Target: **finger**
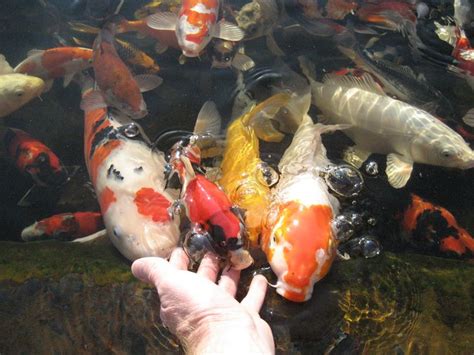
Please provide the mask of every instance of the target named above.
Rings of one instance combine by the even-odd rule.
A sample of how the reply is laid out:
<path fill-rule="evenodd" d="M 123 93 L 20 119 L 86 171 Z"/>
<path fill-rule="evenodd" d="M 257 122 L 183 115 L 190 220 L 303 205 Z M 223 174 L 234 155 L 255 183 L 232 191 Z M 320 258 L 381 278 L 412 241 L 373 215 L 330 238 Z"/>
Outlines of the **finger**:
<path fill-rule="evenodd" d="M 214 282 L 216 281 L 219 270 L 219 261 L 218 257 L 211 253 L 207 253 L 203 258 L 197 271 L 197 274 L 206 278 Z"/>
<path fill-rule="evenodd" d="M 219 287 L 221 287 L 233 297 L 235 297 L 240 276 L 240 270 L 237 270 L 233 268 L 230 268 L 223 271 L 218 283 Z"/>
<path fill-rule="evenodd" d="M 165 260 L 161 258 L 157 257 L 147 257 L 136 260 L 132 265 L 131 269 L 134 276 L 144 282 L 148 283 L 153 284 L 157 287 L 160 280 L 166 273 L 170 271 L 170 267 L 169 263 Z"/>
<path fill-rule="evenodd" d="M 188 257 L 182 248 L 175 248 L 172 253 L 170 257 L 169 263 L 177 269 L 182 270 L 187 270 L 188 265 L 189 263 L 189 259 Z"/>
<path fill-rule="evenodd" d="M 252 280 L 247 294 L 242 301 L 241 304 L 249 310 L 254 311 L 258 313 L 260 310 L 264 300 L 266 292 L 267 286 L 267 281 L 265 277 L 261 275 L 256 275 Z"/>

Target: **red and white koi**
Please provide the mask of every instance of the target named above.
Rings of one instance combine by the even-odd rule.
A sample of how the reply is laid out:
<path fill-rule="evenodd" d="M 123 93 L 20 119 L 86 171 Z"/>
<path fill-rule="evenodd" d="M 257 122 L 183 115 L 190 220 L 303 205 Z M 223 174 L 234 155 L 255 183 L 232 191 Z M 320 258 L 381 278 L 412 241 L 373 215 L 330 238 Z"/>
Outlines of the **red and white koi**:
<path fill-rule="evenodd" d="M 244 33 L 238 26 L 223 20 L 217 21 L 220 5 L 220 0 L 183 0 L 181 8 L 178 15 L 171 13 L 157 13 L 146 18 L 149 27 L 158 30 L 164 30 L 175 31 L 178 42 L 184 55 L 188 57 L 197 57 L 210 41 L 214 37 L 236 42 L 243 39 Z"/>
<path fill-rule="evenodd" d="M 229 258 L 230 265 L 237 270 L 245 269 L 253 263 L 253 259 L 245 247 L 247 235 L 243 220 L 233 208 L 232 204 L 225 192 L 203 175 L 195 172 L 193 165 L 200 165 L 200 150 L 191 137 L 189 144 L 178 142 L 172 147 L 170 162 L 172 173 L 176 172 L 182 184 L 181 200 L 186 210 L 187 215 L 192 225 L 191 230 L 208 232 L 211 239 L 210 243 L 215 253 Z"/>
<path fill-rule="evenodd" d="M 134 77 L 128 68 L 119 56 L 114 46 L 114 38 L 116 31 L 116 24 L 113 22 L 108 22 L 98 35 L 93 46 L 94 53 L 93 58 L 93 67 L 96 81 L 107 103 L 132 118 L 137 119 L 144 117 L 148 113 L 147 108 L 141 92 L 151 90 L 155 88 L 161 84 L 162 79 L 157 76 L 151 75 L 142 75 Z"/>
<path fill-rule="evenodd" d="M 324 178 L 320 175 L 321 171 L 331 165 L 326 156 L 326 152 L 321 140 L 321 133 L 335 129 L 334 126 L 326 126 L 319 124 L 313 124 L 311 118 L 306 115 L 303 122 L 297 131 L 290 146 L 285 152 L 279 164 L 279 169 L 281 173 L 280 181 L 272 192 L 272 202 L 263 228 L 261 244 L 273 271 L 278 277 L 276 291 L 286 299 L 296 302 L 306 301 L 311 298 L 314 284 L 325 276 L 329 271 L 336 253 L 337 243 L 336 237 L 332 227 L 332 220 L 339 212 L 339 201 L 330 194 Z"/>
<path fill-rule="evenodd" d="M 106 104 L 97 90 L 92 89 L 92 79 L 82 78 L 82 97 L 81 108 L 85 111 L 84 136 L 84 151 L 87 168 L 100 204 L 101 211 L 108 234 L 112 242 L 123 255 L 131 260 L 147 256 L 168 257 L 172 250 L 177 246 L 179 237 L 179 217 L 172 218 L 168 210 L 176 197 L 171 189 L 165 189 L 164 170 L 166 163 L 163 153 L 152 149 L 138 124 L 126 118 L 110 114 L 107 110 Z"/>
<path fill-rule="evenodd" d="M 3 133 L 3 143 L 8 156 L 11 158 L 20 172 L 31 177 L 38 186 L 59 186 L 66 182 L 68 178 L 68 174 L 66 169 L 56 154 L 49 148 L 45 144 L 34 138 L 27 133 L 19 129 L 11 128 L 7 128 Z"/>
<path fill-rule="evenodd" d="M 33 49 L 28 52 L 28 57 L 14 68 L 15 73 L 19 73 L 26 74 L 38 77 L 42 79 L 50 86 L 47 82 L 60 77 L 64 77 L 64 86 L 68 85 L 75 74 L 84 70 L 92 66 L 92 59 L 93 53 L 92 49 L 77 47 L 61 47 L 42 50 Z"/>
<path fill-rule="evenodd" d="M 69 241 L 91 235 L 103 229 L 104 227 L 101 214 L 98 212 L 76 212 L 74 213 L 65 213 L 54 215 L 36 222 L 24 229 L 21 234 L 21 238 L 25 241 L 29 241 L 49 239 L 57 239 Z"/>

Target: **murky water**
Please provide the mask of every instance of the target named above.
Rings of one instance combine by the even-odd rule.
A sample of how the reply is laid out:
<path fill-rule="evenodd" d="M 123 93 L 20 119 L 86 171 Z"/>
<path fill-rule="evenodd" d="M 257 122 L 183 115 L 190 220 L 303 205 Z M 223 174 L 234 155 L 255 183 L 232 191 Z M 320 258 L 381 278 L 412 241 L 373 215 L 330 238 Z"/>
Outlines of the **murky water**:
<path fill-rule="evenodd" d="M 357 112 L 364 100 L 375 101 L 385 93 L 433 115 L 433 121 L 441 120 L 448 133 L 434 126 L 427 155 L 391 127 L 400 120 L 404 130 L 415 115 L 403 116 L 408 108 L 399 109 L 391 121 L 369 121 L 369 126 L 379 125 L 376 133 L 352 132 L 353 126 L 322 136 L 328 157 L 335 164 L 354 164 L 363 179 L 363 190 L 352 195 L 355 180 L 347 179 L 348 171 L 319 172 L 340 204 L 338 232 L 340 254 L 352 260 L 336 259 L 327 277 L 315 285 L 313 297 L 303 304 L 290 303 L 270 289 L 261 315 L 272 325 L 279 353 L 473 353 L 474 297 L 473 259 L 474 251 L 474 170 L 471 165 L 453 165 L 461 143 L 443 148 L 450 134 L 459 135 L 470 150 L 474 135 L 469 112 L 474 94 L 471 87 L 474 67 L 470 45 L 460 40 L 474 40 L 472 21 L 460 23 L 461 16 L 452 1 L 281 1 L 223 1 L 219 15 L 244 30 L 244 40 L 234 43 L 213 39 L 197 58 L 185 58 L 178 47 L 156 53 L 156 39 L 130 32 L 116 35 L 119 39 L 133 45 L 151 57 L 160 68 L 153 71 L 164 80 L 160 86 L 143 94 L 149 114 L 138 122 L 152 142 L 160 137 L 154 149 L 166 151 L 180 138 L 191 133 L 203 103 L 212 99 L 222 118 L 219 145 L 229 124 L 251 108 L 248 101 L 258 104 L 277 93 L 289 93 L 299 98 L 310 88 L 307 75 L 320 82 L 326 73 L 334 73 L 337 83 L 361 80 L 371 75 L 377 98 L 361 98 L 358 103 L 340 102 L 335 105 L 344 113 L 339 121 L 332 119 L 323 99 L 310 106 L 309 113 L 315 123 L 345 124 L 348 116 L 358 124 L 374 116 L 382 120 L 393 105 L 393 101 L 371 116 L 369 105 Z M 63 88 L 63 78 L 57 78 L 51 89 L 0 119 L 3 152 L 0 158 L 0 316 L 0 353 L 93 352 L 136 353 L 183 351 L 159 324 L 155 293 L 132 280 L 128 262 L 108 241 L 77 246 L 63 241 L 75 238 L 71 232 L 57 233 L 58 241 L 26 242 L 21 238 L 23 229 L 37 221 L 60 213 L 99 212 L 101 208 L 88 172 L 84 152 L 84 112 L 80 109 L 81 90 L 75 81 Z M 71 46 L 92 47 L 98 31 L 118 8 L 120 1 L 6 0 L 0 3 L 0 51 L 13 68 L 27 57 L 30 50 Z M 20 129 L 46 145 L 62 162 L 70 175 L 66 183 L 45 186 L 34 179 L 34 170 L 18 169 L 19 152 L 10 156 L 11 128 Z M 271 130 L 283 136 L 281 142 L 260 142 L 260 158 L 279 174 L 278 163 L 291 142 L 301 119 L 273 121 Z M 159 12 L 179 10 L 180 1 L 153 1 L 124 1 L 118 12 L 129 20 Z M 211 157 L 202 160 L 210 179 L 218 175 L 222 149 L 204 151 Z M 143 58 L 133 65 L 129 51 L 118 52 L 134 74 L 151 73 Z M 257 255 L 255 265 L 245 272 L 239 293 L 244 294 L 252 270 L 267 265 L 265 255 Z M 368 156 L 345 153 L 354 144 L 373 148 Z M 389 152 L 403 163 L 396 166 L 397 177 L 390 181 Z M 413 169 L 403 187 L 396 186 L 414 160 Z M 428 159 L 436 155 L 452 154 L 452 148 L 456 153 L 440 163 Z M 380 135 L 389 148 L 374 143 Z M 328 102 L 348 87 L 341 85 Z M 474 7 L 463 15 L 474 20 Z M 428 124 L 424 121 L 414 128 L 421 132 Z M 293 115 L 290 109 L 279 114 L 284 118 Z M 251 68 L 238 66 L 243 60 Z M 0 89 L 5 81 L 0 74 Z M 270 126 L 263 126 L 269 136 Z"/>

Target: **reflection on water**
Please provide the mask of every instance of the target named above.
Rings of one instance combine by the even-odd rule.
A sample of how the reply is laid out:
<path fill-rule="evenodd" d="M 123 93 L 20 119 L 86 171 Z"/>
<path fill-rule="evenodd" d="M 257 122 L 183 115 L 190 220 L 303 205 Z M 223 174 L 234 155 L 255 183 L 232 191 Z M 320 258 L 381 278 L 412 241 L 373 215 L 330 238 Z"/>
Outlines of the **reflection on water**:
<path fill-rule="evenodd" d="M 332 198 L 338 198 L 341 209 L 332 225 L 338 231 L 339 255 L 327 277 L 316 284 L 312 299 L 302 304 L 290 303 L 270 289 L 261 315 L 271 324 L 279 353 L 391 353 L 395 354 L 448 353 L 472 353 L 474 349 L 474 281 L 472 259 L 474 251 L 473 168 L 440 162 L 445 154 L 453 162 L 452 147 L 426 152 L 412 141 L 402 140 L 397 121 L 409 108 L 393 103 L 392 96 L 432 114 L 434 125 L 426 134 L 431 145 L 447 143 L 451 131 L 462 136 L 463 152 L 470 152 L 474 135 L 472 124 L 472 50 L 466 40 L 474 41 L 474 29 L 470 20 L 459 24 L 460 18 L 474 19 L 473 8 L 462 16 L 453 1 L 285 1 L 224 1 L 219 15 L 243 28 L 246 40 L 231 42 L 214 38 L 197 58 L 183 56 L 175 37 L 154 39 L 116 17 L 113 21 L 127 33 L 118 33 L 119 54 L 135 74 L 158 74 L 164 81 L 159 87 L 143 94 L 149 114 L 138 122 L 144 130 L 125 133 L 132 141 L 146 134 L 154 143 L 153 150 L 166 152 L 175 142 L 190 136 L 203 103 L 212 99 L 221 117 L 222 131 L 201 141 L 201 162 L 213 182 L 221 178 L 220 164 L 225 144 L 225 128 L 249 109 L 275 95 L 289 95 L 287 106 L 275 113 L 267 106 L 264 117 L 254 118 L 262 172 L 257 183 L 278 186 L 279 164 L 307 110 L 314 121 L 326 123 L 329 115 L 341 110 L 339 131 L 323 135 L 322 141 L 332 165 L 307 170 L 306 149 L 315 141 L 299 146 L 300 152 L 291 162 L 297 174 L 310 171 L 327 184 Z M 12 143 L 12 132 L 23 131 L 42 142 L 58 156 L 70 176 L 63 185 L 43 183 L 44 156 L 23 170 L 8 153 L 8 144 L 0 157 L 0 326 L 0 353 L 30 352 L 34 348 L 38 353 L 67 352 L 74 348 L 84 352 L 150 353 L 155 351 L 177 353 L 184 350 L 159 322 L 157 293 L 134 280 L 129 271 L 129 264 L 107 240 L 81 245 L 54 242 L 26 244 L 21 241 L 21 230 L 41 219 L 66 212 L 100 211 L 99 198 L 87 172 L 83 143 L 84 115 L 80 108 L 81 92 L 75 82 L 64 88 L 62 79 L 53 82 L 51 89 L 0 119 L 1 144 Z M 181 1 L 49 0 L 19 0 L 0 3 L 0 33 L 1 53 L 13 67 L 25 59 L 29 50 L 69 46 L 91 47 L 106 19 L 118 10 L 128 20 L 143 18 L 159 11 L 177 11 Z M 307 77 L 321 81 L 326 73 L 336 73 L 335 82 L 342 85 L 318 104 L 309 106 L 311 91 Z M 382 120 L 391 109 L 399 111 L 395 118 L 381 123 L 376 134 L 353 128 L 355 123 L 346 121 L 359 115 L 372 126 L 380 124 L 365 113 L 378 106 L 382 89 L 388 94 L 386 104 L 373 116 Z M 372 93 L 370 105 L 362 106 L 365 95 L 351 104 L 349 97 L 333 110 L 329 104 L 353 80 Z M 251 273 L 260 266 L 267 267 L 263 273 L 274 281 L 264 255 L 256 256 L 256 266 L 244 273 L 239 295 L 244 295 Z M 400 121 L 402 126 L 421 132 L 429 120 Z M 69 230 L 50 234 L 63 239 L 80 228 L 68 219 Z M 116 167 L 109 173 L 119 179 L 124 175 Z M 6 82 L 0 75 L 0 99 Z M 168 181 L 171 187 L 179 186 L 178 179 Z M 450 129 L 440 128 L 439 117 Z"/>

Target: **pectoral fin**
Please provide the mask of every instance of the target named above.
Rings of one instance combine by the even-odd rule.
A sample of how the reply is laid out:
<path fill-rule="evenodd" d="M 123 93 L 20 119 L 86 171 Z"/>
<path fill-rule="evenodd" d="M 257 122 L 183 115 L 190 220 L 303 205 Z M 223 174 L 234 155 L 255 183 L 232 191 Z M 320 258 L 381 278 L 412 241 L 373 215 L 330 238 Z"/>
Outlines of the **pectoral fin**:
<path fill-rule="evenodd" d="M 151 28 L 159 30 L 175 30 L 178 18 L 176 14 L 169 12 L 159 12 L 161 13 L 156 13 L 147 17 L 146 20 L 147 25 Z"/>
<path fill-rule="evenodd" d="M 474 108 L 472 108 L 462 117 L 462 121 L 467 125 L 470 127 L 474 127 Z"/>
<path fill-rule="evenodd" d="M 343 160 L 354 166 L 358 168 L 360 168 L 370 155 L 371 153 L 360 148 L 356 145 L 346 149 L 343 154 Z"/>
<path fill-rule="evenodd" d="M 156 53 L 161 54 L 162 54 L 168 50 L 168 46 L 165 44 L 158 41 L 158 42 L 155 43 L 154 49 Z"/>
<path fill-rule="evenodd" d="M 250 57 L 246 55 L 241 53 L 237 53 L 234 58 L 232 62 L 232 66 L 238 70 L 242 71 L 246 71 L 254 67 L 255 67 L 255 62 Z"/>
<path fill-rule="evenodd" d="M 161 77 L 155 75 L 147 74 L 142 74 L 134 77 L 139 87 L 141 92 L 145 92 L 150 91 L 156 88 L 160 85 L 162 84 L 163 80 Z"/>
<path fill-rule="evenodd" d="M 410 160 L 400 155 L 392 153 L 387 156 L 387 162 L 386 173 L 389 182 L 391 186 L 398 189 L 404 187 L 407 183 L 411 175 L 413 168 L 413 161 Z"/>
<path fill-rule="evenodd" d="M 69 85 L 73 78 L 76 73 L 70 73 L 72 74 L 68 74 L 64 76 L 63 87 L 67 87 Z"/>
<path fill-rule="evenodd" d="M 230 41 L 237 42 L 243 39 L 245 33 L 236 25 L 226 21 L 219 21 L 215 26 L 212 34 L 214 38 L 215 37 Z"/>

